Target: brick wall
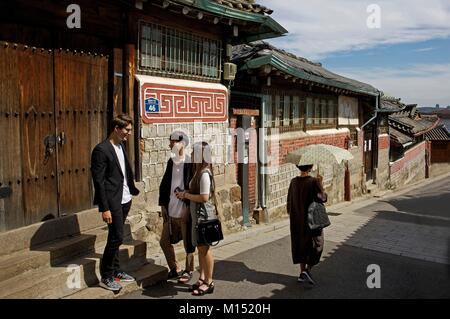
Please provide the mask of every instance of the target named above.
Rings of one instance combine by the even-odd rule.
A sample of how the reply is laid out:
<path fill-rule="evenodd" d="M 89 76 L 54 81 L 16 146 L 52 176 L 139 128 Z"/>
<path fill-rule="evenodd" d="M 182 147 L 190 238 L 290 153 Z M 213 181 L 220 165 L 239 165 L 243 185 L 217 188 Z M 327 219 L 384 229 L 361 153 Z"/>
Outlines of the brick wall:
<path fill-rule="evenodd" d="M 395 188 L 400 186 L 405 185 L 413 181 L 417 181 L 425 178 L 425 156 L 426 142 L 422 142 L 406 152 L 404 157 L 390 164 L 390 182 L 392 187 Z"/>
<path fill-rule="evenodd" d="M 316 131 L 313 136 L 308 134 L 299 132 L 295 137 L 293 134 L 280 134 L 280 143 L 271 143 L 269 153 L 279 152 L 279 159 L 281 163 L 277 171 L 268 176 L 267 205 L 271 219 L 277 218 L 286 213 L 285 207 L 289 185 L 291 180 L 301 172 L 292 164 L 285 164 L 284 159 L 289 152 L 310 144 L 328 144 L 343 148 L 346 146 L 346 141 L 349 136 L 349 130 L 339 130 L 341 131 L 328 134 L 318 135 L 321 133 Z M 325 184 L 325 190 L 328 195 L 328 204 L 344 201 L 344 190 L 345 166 L 336 164 L 332 167 L 328 168 L 326 172 L 320 171 L 321 175 L 328 175 L 329 179 Z M 362 147 L 358 146 L 354 146 L 350 151 L 353 155 L 354 159 L 350 161 L 348 167 L 350 172 L 351 190 L 351 194 L 352 198 L 356 197 L 361 195 L 362 175 L 363 170 L 362 157 Z M 312 176 L 317 172 L 313 172 Z"/>

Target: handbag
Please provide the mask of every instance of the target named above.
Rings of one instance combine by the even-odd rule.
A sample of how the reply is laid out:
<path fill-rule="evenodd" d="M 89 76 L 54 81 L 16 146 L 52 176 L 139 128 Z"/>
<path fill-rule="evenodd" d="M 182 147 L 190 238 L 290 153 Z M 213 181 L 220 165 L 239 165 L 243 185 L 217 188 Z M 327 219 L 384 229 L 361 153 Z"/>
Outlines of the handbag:
<path fill-rule="evenodd" d="M 319 203 L 314 201 L 309 205 L 307 215 L 307 223 L 310 230 L 313 230 L 322 229 L 329 226 L 331 224 L 325 207 L 322 203 Z"/>
<path fill-rule="evenodd" d="M 221 223 L 217 216 L 218 216 L 217 209 L 217 203 L 214 191 L 212 191 L 212 197 L 214 201 L 214 205 L 209 202 L 203 203 L 197 203 L 196 212 L 198 218 L 198 222 L 196 228 L 198 236 L 197 240 L 198 244 L 205 244 L 213 246 L 219 245 L 220 240 L 224 240 Z"/>

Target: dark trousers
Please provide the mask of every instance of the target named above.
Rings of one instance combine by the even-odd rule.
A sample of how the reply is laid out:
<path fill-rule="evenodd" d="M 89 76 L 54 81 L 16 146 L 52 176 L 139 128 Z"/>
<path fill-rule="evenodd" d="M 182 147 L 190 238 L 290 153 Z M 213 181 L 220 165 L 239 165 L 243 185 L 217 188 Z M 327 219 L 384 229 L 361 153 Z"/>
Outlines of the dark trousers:
<path fill-rule="evenodd" d="M 108 278 L 113 277 L 116 273 L 121 271 L 119 261 L 119 248 L 123 241 L 123 233 L 124 223 L 131 207 L 131 201 L 121 205 L 121 209 L 117 210 L 111 211 L 112 219 L 112 223 L 108 225 L 108 234 L 107 243 L 105 247 L 104 253 L 100 265 L 100 272 L 102 278 Z"/>

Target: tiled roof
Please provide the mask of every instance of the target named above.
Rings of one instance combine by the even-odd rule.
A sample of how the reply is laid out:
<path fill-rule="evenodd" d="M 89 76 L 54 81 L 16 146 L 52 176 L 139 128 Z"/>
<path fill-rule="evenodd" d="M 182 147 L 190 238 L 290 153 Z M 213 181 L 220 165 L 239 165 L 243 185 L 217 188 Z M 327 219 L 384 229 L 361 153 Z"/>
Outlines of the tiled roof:
<path fill-rule="evenodd" d="M 425 137 L 427 140 L 434 141 L 450 141 L 450 132 L 446 129 L 445 125 L 441 125 L 425 133 Z"/>
<path fill-rule="evenodd" d="M 395 141 L 402 145 L 413 142 L 414 140 L 414 138 L 403 133 L 399 131 L 394 128 L 390 127 L 389 132 L 391 138 Z"/>
<path fill-rule="evenodd" d="M 210 0 L 213 2 L 232 8 L 247 12 L 257 13 L 262 14 L 267 14 L 269 15 L 274 11 L 264 6 L 257 4 L 256 4 L 254 0 Z"/>
<path fill-rule="evenodd" d="M 401 99 L 399 98 L 390 97 L 386 96 L 383 96 L 381 99 L 381 106 L 380 106 L 382 110 L 394 112 L 398 112 L 402 110 L 406 107 L 406 104 L 400 102 Z"/>
<path fill-rule="evenodd" d="M 232 61 L 239 65 L 247 64 L 252 61 L 258 61 L 265 57 L 272 59 L 275 68 L 280 67 L 280 64 L 294 76 L 307 79 L 312 82 L 316 82 L 339 88 L 343 88 L 350 91 L 367 93 L 373 95 L 378 95 L 378 90 L 371 85 L 348 78 L 334 73 L 322 67 L 322 63 L 315 63 L 304 58 L 296 56 L 293 54 L 277 48 L 263 41 L 256 41 L 249 44 L 240 45 L 233 47 Z"/>
<path fill-rule="evenodd" d="M 432 129 L 436 126 L 440 119 L 435 115 L 422 115 L 417 112 L 417 105 L 408 105 L 402 110 L 393 114 L 389 115 L 389 126 L 403 132 L 403 133 L 414 136 L 420 135 Z"/>

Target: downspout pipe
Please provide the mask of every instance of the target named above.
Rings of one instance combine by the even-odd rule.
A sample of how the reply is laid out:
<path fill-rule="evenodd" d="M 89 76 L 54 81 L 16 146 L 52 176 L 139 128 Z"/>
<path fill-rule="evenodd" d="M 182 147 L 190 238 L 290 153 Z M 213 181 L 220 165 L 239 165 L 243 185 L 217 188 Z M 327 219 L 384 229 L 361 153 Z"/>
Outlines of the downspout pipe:
<path fill-rule="evenodd" d="M 371 118 L 359 128 L 362 130 L 363 130 L 365 126 L 366 126 L 370 123 L 375 119 L 376 119 L 380 110 L 379 106 L 380 104 L 381 97 L 381 93 L 379 90 L 378 95 L 376 95 L 375 109 L 375 113 L 373 117 Z"/>

